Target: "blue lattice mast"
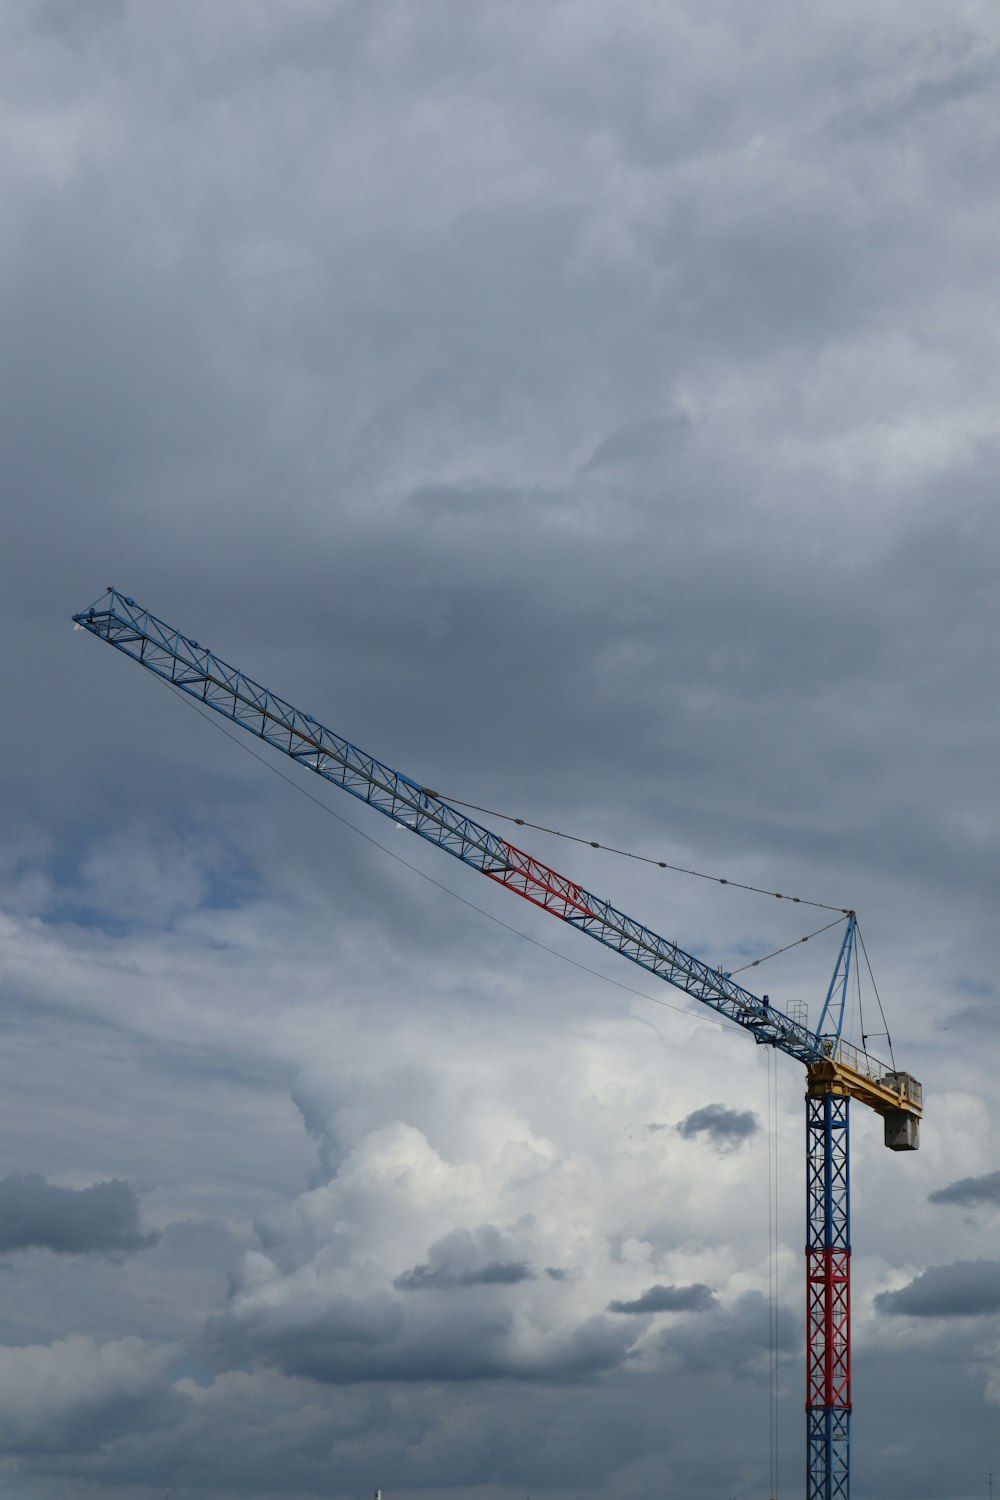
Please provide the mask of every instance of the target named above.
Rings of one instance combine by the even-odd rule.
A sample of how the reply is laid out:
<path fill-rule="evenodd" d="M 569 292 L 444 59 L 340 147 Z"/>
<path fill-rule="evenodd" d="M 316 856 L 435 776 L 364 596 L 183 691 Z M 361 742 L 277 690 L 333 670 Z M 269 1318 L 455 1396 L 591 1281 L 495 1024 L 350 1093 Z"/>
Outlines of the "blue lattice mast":
<path fill-rule="evenodd" d="M 923 1091 L 910 1075 L 888 1069 L 865 1050 L 850 1046 L 841 1035 L 855 928 L 854 913 L 845 911 L 847 929 L 816 1032 L 710 966 L 468 817 L 430 789 L 379 761 L 275 695 L 111 587 L 90 608 L 74 616 L 74 621 L 185 693 L 446 852 L 700 1001 L 753 1035 L 756 1042 L 776 1047 L 807 1066 L 807 1500 L 850 1500 L 849 1099 L 856 1098 L 883 1116 L 886 1145 L 895 1150 L 917 1150 Z"/>
<path fill-rule="evenodd" d="M 833 1084 L 821 1092 L 807 1092 L 807 1232 L 806 1255 L 807 1310 L 807 1500 L 848 1500 L 850 1489 L 850 1433 L 851 1411 L 849 1098 L 835 1091 Z"/>
<path fill-rule="evenodd" d="M 807 1500 L 849 1500 L 850 1481 L 851 1364 L 849 1099 L 836 1078 L 810 1067 L 806 1099 L 807 1220 L 806 1229 L 807 1397 Z M 850 915 L 819 1023 L 821 1027 L 833 1008 L 842 1025 L 857 922 Z"/>

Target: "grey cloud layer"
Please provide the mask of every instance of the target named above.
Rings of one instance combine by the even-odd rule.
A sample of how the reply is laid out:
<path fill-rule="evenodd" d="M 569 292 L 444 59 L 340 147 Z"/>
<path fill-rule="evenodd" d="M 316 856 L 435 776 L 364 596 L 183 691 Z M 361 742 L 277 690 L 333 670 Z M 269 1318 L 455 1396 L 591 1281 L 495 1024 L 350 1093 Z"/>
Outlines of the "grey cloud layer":
<path fill-rule="evenodd" d="M 157 1236 L 139 1231 L 139 1201 L 133 1188 L 126 1182 L 115 1180 L 96 1183 L 88 1188 L 76 1190 L 51 1185 L 39 1174 L 14 1174 L 0 1180 L 0 1252 L 39 1246 L 63 1254 L 84 1254 L 90 1252 L 134 1251 L 155 1243 Z"/>
<path fill-rule="evenodd" d="M 638 1314 L 684 1311 L 702 1312 L 715 1305 L 714 1293 L 707 1285 L 699 1283 L 687 1286 L 670 1286 L 659 1284 L 651 1286 L 637 1298 L 630 1300 L 613 1300 L 609 1305 L 608 1310 L 615 1313 Z"/>
<path fill-rule="evenodd" d="M 678 1132 L 687 1139 L 704 1134 L 717 1146 L 737 1145 L 753 1136 L 759 1128 L 758 1118 L 752 1112 L 731 1110 L 720 1104 L 710 1104 L 693 1112 L 677 1125 Z"/>
<path fill-rule="evenodd" d="M 974 1207 L 982 1205 L 1000 1205 L 1000 1171 L 982 1176 L 961 1179 L 929 1194 L 928 1199 L 930 1203 L 968 1207 Z"/>
<path fill-rule="evenodd" d="M 900 1290 L 880 1293 L 875 1299 L 875 1306 L 884 1313 L 922 1318 L 956 1318 L 986 1315 L 1000 1312 L 1000 1262 L 979 1260 L 931 1267 Z"/>
<path fill-rule="evenodd" d="M 455 1272 L 443 1267 L 435 1268 L 426 1264 L 421 1264 L 399 1275 L 392 1284 L 399 1290 L 445 1290 L 465 1287 L 495 1285 L 500 1286 L 513 1285 L 532 1278 L 534 1274 L 524 1262 L 493 1262 L 473 1270 Z"/>
<path fill-rule="evenodd" d="M 507 1245 L 504 1235 L 492 1225 L 482 1225 L 475 1232 L 456 1230 L 438 1240 L 429 1250 L 429 1260 L 401 1273 L 392 1283 L 399 1291 L 446 1290 L 479 1286 L 511 1286 L 533 1279 L 534 1273 L 526 1261 L 502 1257 Z"/>
<path fill-rule="evenodd" d="M 93 1451 L 122 1438 L 136 1425 L 142 1427 L 157 1419 L 169 1421 L 173 1407 L 168 1373 L 181 1351 L 180 1345 L 160 1346 L 134 1337 L 100 1343 L 91 1337 L 75 1335 L 48 1345 L 0 1349 L 0 1449 L 6 1452 L 32 1452 L 57 1455 L 71 1450 Z"/>
<path fill-rule="evenodd" d="M 333 1384 L 367 1381 L 462 1381 L 508 1378 L 547 1383 L 571 1382 L 622 1365 L 633 1342 L 628 1332 L 600 1315 L 591 1316 L 538 1349 L 529 1349 L 519 1335 L 513 1313 L 506 1307 L 482 1302 L 428 1319 L 412 1313 L 400 1303 L 381 1296 L 355 1300 L 344 1297 L 324 1297 L 307 1308 L 291 1289 L 268 1309 L 236 1304 L 220 1319 L 208 1321 L 208 1350 L 225 1366 L 252 1360 L 276 1366 L 287 1374 Z"/>
<path fill-rule="evenodd" d="M 994 1440 L 1000 1376 L 972 1335 L 996 1304 L 989 1217 L 939 1212 L 997 1203 L 995 1172 L 926 1193 L 946 1162 L 974 1162 L 997 1069 L 995 949 L 1000 513 L 997 506 L 996 17 L 988 0 L 849 0 L 834 6 L 510 0 L 314 4 L 178 0 L 167 7 L 49 0 L 0 8 L 0 172 L 8 227 L 0 257 L 1 644 L 8 708 L 0 718 L 0 1135 L 7 1143 L 0 1221 L 10 1280 L 0 1357 L 0 1435 L 11 1488 L 39 1500 L 105 1500 L 158 1483 L 212 1499 L 408 1489 L 419 1500 L 459 1491 L 701 1499 L 767 1490 L 769 1275 L 761 1130 L 764 1058 L 746 1040 L 606 985 L 484 919 L 344 830 L 67 621 L 111 581 L 365 748 L 449 793 L 695 869 L 859 907 L 901 1063 L 925 1078 L 935 1150 L 904 1164 L 858 1144 L 857 1305 L 898 1266 L 903 1223 L 914 1280 L 879 1300 L 883 1338 L 858 1338 L 858 1493 L 965 1500 L 965 1465 Z M 803 934 L 802 912 L 541 838 L 538 853 L 706 959 L 735 968 Z M 801 1480 L 801 1361 L 801 1210 L 782 1186 L 782 1493 Z M 477 890 L 453 887 L 505 923 L 658 1000 L 675 998 L 496 890 Z M 819 1010 L 832 964 L 813 942 L 776 962 L 772 993 Z M 790 1182 L 801 1169 L 801 1080 L 774 1127 Z M 389 848 L 448 885 L 444 872 L 387 825 Z M 170 1227 L 145 1254 L 134 1190 L 141 1183 L 146 1218 Z M 115 1179 L 75 1193 L 29 1175 L 38 1162 L 63 1183 Z"/>
<path fill-rule="evenodd" d="M 676 1328 L 667 1328 L 657 1335 L 656 1346 L 668 1369 L 692 1375 L 723 1371 L 738 1381 L 756 1377 L 765 1369 L 773 1346 L 780 1359 L 800 1354 L 803 1342 L 802 1318 L 793 1307 L 776 1303 L 776 1327 L 772 1325 L 769 1299 L 760 1292 L 751 1291 L 742 1294 L 704 1319 L 686 1320 Z"/>

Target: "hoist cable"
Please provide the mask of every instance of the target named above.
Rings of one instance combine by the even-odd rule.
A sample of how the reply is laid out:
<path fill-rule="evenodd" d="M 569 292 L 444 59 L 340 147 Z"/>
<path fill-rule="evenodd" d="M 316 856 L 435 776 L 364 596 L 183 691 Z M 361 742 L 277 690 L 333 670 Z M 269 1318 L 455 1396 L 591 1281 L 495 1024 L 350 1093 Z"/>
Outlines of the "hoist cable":
<path fill-rule="evenodd" d="M 779 1417 L 780 1413 L 779 1382 L 780 1339 L 779 1334 L 780 1299 L 780 1207 L 779 1190 L 780 1184 L 778 1138 L 779 1120 L 778 1097 L 778 1071 L 776 1057 L 773 1072 L 774 1117 L 774 1300 L 773 1323 L 774 1338 L 773 1411 L 774 1475 L 772 1486 L 772 1500 L 778 1499 L 779 1442 Z"/>
<path fill-rule="evenodd" d="M 771 1076 L 774 1071 L 772 1055 L 768 1052 L 768 1078 L 765 1083 L 768 1090 L 768 1135 L 765 1140 L 768 1153 L 768 1437 L 769 1493 L 774 1494 L 774 1257 L 774 1108 L 772 1104 Z"/>
<path fill-rule="evenodd" d="M 770 1495 L 777 1498 L 778 1440 L 778 1417 L 779 1287 L 778 1283 L 779 1263 L 778 1125 L 777 1067 L 769 1052 L 767 1074 L 767 1100 L 768 1130 L 767 1135 L 768 1183 L 769 1359 L 769 1439 Z"/>
<path fill-rule="evenodd" d="M 892 1042 L 877 986 L 875 980 L 871 964 L 859 926 L 855 926 L 860 947 L 864 957 L 882 1021 L 885 1030 L 883 1034 L 886 1039 L 889 1051 L 891 1064 L 894 1071 L 896 1067 L 893 1052 Z"/>
<path fill-rule="evenodd" d="M 856 1034 L 860 1034 L 862 1041 L 862 1048 L 866 1049 L 867 1034 L 865 1028 L 863 1009 L 863 1001 L 861 985 L 861 964 L 856 960 L 854 966 L 854 980 L 856 1015 L 858 1029 Z"/>

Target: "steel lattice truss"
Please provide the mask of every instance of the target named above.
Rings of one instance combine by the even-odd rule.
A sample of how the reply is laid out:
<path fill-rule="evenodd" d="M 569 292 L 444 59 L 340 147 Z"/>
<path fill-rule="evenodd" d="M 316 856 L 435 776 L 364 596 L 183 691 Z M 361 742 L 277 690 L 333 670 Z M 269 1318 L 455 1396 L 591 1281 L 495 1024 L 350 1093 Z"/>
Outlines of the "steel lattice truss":
<path fill-rule="evenodd" d="M 752 1033 L 758 1043 L 772 1045 L 807 1065 L 830 1055 L 818 1035 L 726 976 L 455 809 L 433 791 L 385 765 L 257 683 L 114 590 L 73 620 L 200 702 L 445 851 L 697 999 Z"/>
<path fill-rule="evenodd" d="M 831 1091 L 807 1095 L 807 1411 L 808 1481 L 807 1500 L 849 1500 L 851 1415 L 849 1098 Z"/>

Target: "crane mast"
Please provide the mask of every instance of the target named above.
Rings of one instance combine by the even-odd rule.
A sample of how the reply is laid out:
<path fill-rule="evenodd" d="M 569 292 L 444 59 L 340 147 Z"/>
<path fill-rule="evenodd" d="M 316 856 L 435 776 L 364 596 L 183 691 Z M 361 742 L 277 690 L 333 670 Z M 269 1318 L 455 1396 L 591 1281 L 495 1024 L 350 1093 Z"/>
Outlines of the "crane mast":
<path fill-rule="evenodd" d="M 883 1116 L 886 1146 L 898 1152 L 918 1149 L 922 1087 L 912 1076 L 888 1067 L 841 1037 L 856 927 L 855 913 L 845 910 L 846 927 L 836 966 L 815 1031 L 654 931 L 469 817 L 431 789 L 379 761 L 240 672 L 112 587 L 92 605 L 73 617 L 75 624 L 115 647 L 167 682 L 432 844 L 679 989 L 752 1034 L 756 1042 L 784 1052 L 806 1066 L 807 1224 L 807 1500 L 850 1500 L 850 1277 L 849 1102 L 854 1098 Z"/>

